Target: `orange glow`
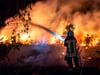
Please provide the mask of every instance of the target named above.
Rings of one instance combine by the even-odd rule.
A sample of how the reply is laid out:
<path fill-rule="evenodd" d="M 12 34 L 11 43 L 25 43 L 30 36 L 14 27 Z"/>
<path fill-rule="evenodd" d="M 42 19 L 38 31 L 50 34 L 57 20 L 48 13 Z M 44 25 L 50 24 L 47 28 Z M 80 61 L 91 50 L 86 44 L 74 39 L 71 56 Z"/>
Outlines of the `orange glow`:
<path fill-rule="evenodd" d="M 20 38 L 24 41 L 26 41 L 28 38 L 28 34 L 25 34 Z"/>
<path fill-rule="evenodd" d="M 59 11 L 57 11 L 59 2 L 56 2 L 60 0 L 56 0 L 50 1 L 48 0 L 44 3 L 40 1 L 35 4 L 31 4 L 32 10 L 29 9 L 29 6 L 26 7 L 25 10 L 19 10 L 20 14 L 22 14 L 22 16 L 26 9 L 27 11 L 24 16 L 26 21 L 28 18 L 27 12 L 31 13 L 30 14 L 31 20 L 32 23 L 39 24 L 47 28 L 61 36 L 64 36 L 65 39 L 66 34 L 64 34 L 65 30 L 67 34 L 66 27 L 67 25 L 72 23 L 73 24 L 75 25 L 75 29 L 74 30 L 76 39 L 77 39 L 80 46 L 86 46 L 86 43 L 84 41 L 86 37 L 86 34 L 94 35 L 93 40 L 90 44 L 89 42 L 89 46 L 96 46 L 99 42 L 100 34 L 99 36 L 100 30 L 98 28 L 100 24 L 98 16 L 100 16 L 100 11 L 93 11 L 93 14 L 89 13 L 83 14 L 79 12 L 77 12 L 72 15 L 72 12 L 74 8 L 72 9 L 70 8 L 75 7 L 77 11 L 77 9 L 81 9 L 78 7 L 81 7 L 81 3 L 79 6 L 77 3 L 72 5 L 72 3 L 65 4 L 63 4 L 67 2 L 65 1 L 63 2 L 59 8 Z M 33 24 L 33 26 L 28 23 L 29 27 L 28 35 L 27 32 L 23 32 L 26 30 L 24 26 L 25 23 L 27 23 L 21 20 L 23 19 L 18 17 L 20 16 L 18 15 L 15 16 L 10 18 L 5 21 L 6 26 L 5 27 L 1 29 L 0 34 L 0 42 L 5 42 L 7 39 L 10 43 L 11 41 L 11 37 L 14 29 L 15 31 L 16 32 L 12 35 L 16 36 L 16 42 L 18 42 L 20 40 L 21 43 L 26 44 L 24 43 L 29 43 L 35 41 L 35 42 L 43 39 L 41 38 L 43 37 L 47 38 L 43 40 L 48 40 L 48 43 L 51 44 L 56 44 L 59 40 L 46 31 L 40 28 L 36 27 L 35 28 Z M 20 34 L 20 38 L 19 39 L 18 34 Z M 7 24 L 9 21 L 9 25 Z M 30 34 L 31 36 L 31 37 L 29 36 Z M 17 23 L 18 25 L 15 24 Z M 92 17 L 90 16 L 92 15 Z"/>
<path fill-rule="evenodd" d="M 86 46 L 86 44 L 82 43 L 81 42 L 81 46 Z"/>
<path fill-rule="evenodd" d="M 49 44 L 55 44 L 57 40 L 56 38 L 51 38 L 49 42 L 51 43 Z"/>
<path fill-rule="evenodd" d="M 95 41 L 94 39 L 93 46 L 94 46 L 99 43 L 98 39 L 96 39 Z"/>
<path fill-rule="evenodd" d="M 6 37 L 2 36 L 0 36 L 0 42 L 4 42 L 8 39 Z"/>

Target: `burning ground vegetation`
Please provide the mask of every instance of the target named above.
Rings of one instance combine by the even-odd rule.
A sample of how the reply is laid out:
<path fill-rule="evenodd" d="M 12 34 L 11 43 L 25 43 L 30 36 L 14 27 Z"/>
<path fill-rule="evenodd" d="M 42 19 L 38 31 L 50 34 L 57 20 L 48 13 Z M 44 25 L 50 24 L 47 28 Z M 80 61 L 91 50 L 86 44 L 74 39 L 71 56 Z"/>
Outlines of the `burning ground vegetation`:
<path fill-rule="evenodd" d="M 82 61 L 82 66 L 85 67 L 95 67 L 99 69 L 100 69 L 100 34 L 99 36 L 100 30 L 100 24 L 99 20 L 100 16 L 100 11 L 98 6 L 100 2 L 99 0 L 92 0 L 91 2 L 87 0 L 75 0 L 77 1 L 69 0 L 47 0 L 43 1 L 39 1 L 34 4 L 30 4 L 23 10 L 19 10 L 19 13 L 12 17 L 7 19 L 5 22 L 5 28 L 4 26 L 1 30 L 0 28 L 0 65 L 3 69 L 5 67 L 9 68 L 11 65 L 12 67 L 17 69 L 13 70 L 13 71 L 17 70 L 19 71 L 17 66 L 23 67 L 28 69 L 32 69 L 38 67 L 38 68 L 43 67 L 47 67 L 63 65 L 61 66 L 67 66 L 66 61 L 65 63 L 64 58 L 66 54 L 66 49 L 63 44 L 63 39 L 65 39 L 68 29 L 70 28 L 75 32 L 75 36 L 80 47 L 80 53 Z M 7 71 L 6 73 L 11 72 L 12 70 L 11 71 Z"/>

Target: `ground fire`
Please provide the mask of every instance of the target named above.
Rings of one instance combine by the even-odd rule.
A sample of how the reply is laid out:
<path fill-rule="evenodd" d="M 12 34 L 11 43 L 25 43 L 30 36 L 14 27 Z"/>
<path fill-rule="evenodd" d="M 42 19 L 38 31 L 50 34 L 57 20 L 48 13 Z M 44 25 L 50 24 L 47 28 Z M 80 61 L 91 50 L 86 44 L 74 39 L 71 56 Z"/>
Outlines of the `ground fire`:
<path fill-rule="evenodd" d="M 37 28 L 31 25 L 29 27 L 30 31 L 29 29 L 27 33 L 25 29 L 25 28 L 19 24 L 19 27 L 18 25 L 14 26 L 15 25 L 11 26 L 9 25 L 5 27 L 5 28 L 1 30 L 0 41 L 2 43 L 8 43 L 6 42 L 11 43 L 13 42 L 18 43 L 19 42 L 24 44 L 28 44 L 32 43 L 32 42 L 38 40 L 37 41 L 41 41 L 39 40 L 38 39 L 41 38 L 43 33 L 46 38 L 49 37 L 47 40 L 44 41 L 48 41 L 48 43 L 52 44 L 56 44 L 59 40 L 59 43 L 62 43 L 61 40 L 60 41 L 57 37 L 53 36 L 49 35 L 51 34 L 47 35 L 49 36 L 45 35 L 46 31 L 44 31 L 40 28 L 37 27 Z M 90 35 L 90 37 L 87 33 L 87 35 L 78 36 L 76 35 L 78 41 L 80 46 L 94 46 L 99 45 L 100 41 L 99 37 L 98 37 L 94 34 L 95 35 Z M 67 31 L 67 28 L 65 32 L 64 34 L 64 30 L 59 29 L 57 30 L 61 30 L 59 31 L 63 33 L 57 33 L 61 35 L 58 36 L 60 36 L 64 39 L 67 33 L 66 31 Z M 41 32 L 38 31 L 39 29 L 40 31 Z M 68 26 L 67 24 L 66 27 Z M 37 35 L 34 34 L 39 34 Z M 38 38 L 37 40 L 36 38 L 37 38 Z"/>

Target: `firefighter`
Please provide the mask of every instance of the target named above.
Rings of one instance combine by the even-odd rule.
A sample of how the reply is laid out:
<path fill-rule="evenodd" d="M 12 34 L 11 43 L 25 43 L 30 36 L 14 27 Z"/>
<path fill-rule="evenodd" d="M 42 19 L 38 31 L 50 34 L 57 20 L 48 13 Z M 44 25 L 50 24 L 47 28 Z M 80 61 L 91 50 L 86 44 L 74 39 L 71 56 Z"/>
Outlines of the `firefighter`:
<path fill-rule="evenodd" d="M 71 30 L 69 30 L 67 34 L 67 36 L 64 42 L 64 46 L 68 47 L 67 48 L 65 59 L 65 61 L 67 61 L 69 68 L 69 70 L 73 70 L 72 58 L 74 60 L 75 64 L 75 69 L 79 69 L 79 62 L 77 54 L 79 49 L 80 48 L 76 46 L 77 42 L 76 38 L 74 36 L 74 32 Z"/>

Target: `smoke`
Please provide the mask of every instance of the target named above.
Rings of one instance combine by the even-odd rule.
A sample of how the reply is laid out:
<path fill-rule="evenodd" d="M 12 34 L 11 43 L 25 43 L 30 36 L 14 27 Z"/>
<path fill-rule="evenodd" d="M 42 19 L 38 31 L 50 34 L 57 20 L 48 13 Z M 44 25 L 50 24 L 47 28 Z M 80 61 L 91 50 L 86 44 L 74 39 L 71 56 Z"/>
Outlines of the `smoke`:
<path fill-rule="evenodd" d="M 64 58 L 65 54 L 62 53 L 65 53 L 65 48 L 63 46 L 59 45 L 51 45 L 41 42 L 41 43 L 24 46 L 18 48 L 20 48 L 19 50 L 12 48 L 12 49 L 8 55 L 8 59 L 6 58 L 4 58 L 6 59 L 0 62 L 3 67 L 3 63 L 5 67 L 5 63 L 7 63 L 7 66 L 15 65 L 22 66 L 26 66 L 30 65 L 29 66 L 31 65 L 33 67 L 44 67 L 58 65 L 66 65 L 66 61 L 65 63 Z M 9 62 L 8 60 L 9 58 Z"/>
<path fill-rule="evenodd" d="M 39 20 L 39 24 L 40 24 L 44 25 L 52 30 L 53 30 L 58 33 L 61 33 L 58 31 L 62 31 L 62 33 L 64 29 L 67 24 L 71 23 L 77 25 L 75 26 L 76 28 L 75 32 L 81 31 L 80 30 L 80 28 L 83 32 L 84 30 L 84 33 L 88 33 L 88 31 L 91 33 L 100 32 L 99 27 L 99 22 L 100 14 L 99 16 L 100 10 L 99 11 L 100 7 L 100 5 L 99 7 L 100 1 L 98 0 L 90 0 L 92 1 L 86 0 L 48 0 L 45 2 L 38 2 L 34 5 L 33 6 L 32 15 L 34 14 L 33 18 L 32 16 L 32 20 L 34 23 L 38 23 Z M 76 34 L 78 34 L 77 32 Z M 36 15 L 37 14 L 39 15 Z"/>
<path fill-rule="evenodd" d="M 48 52 L 49 50 L 49 46 L 43 37 L 42 40 L 39 42 L 38 43 L 35 47 L 33 45 L 32 49 L 34 50 L 37 50 L 39 52 Z"/>

